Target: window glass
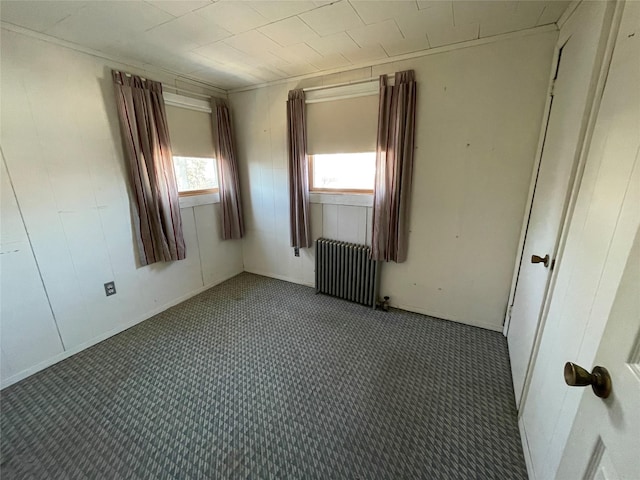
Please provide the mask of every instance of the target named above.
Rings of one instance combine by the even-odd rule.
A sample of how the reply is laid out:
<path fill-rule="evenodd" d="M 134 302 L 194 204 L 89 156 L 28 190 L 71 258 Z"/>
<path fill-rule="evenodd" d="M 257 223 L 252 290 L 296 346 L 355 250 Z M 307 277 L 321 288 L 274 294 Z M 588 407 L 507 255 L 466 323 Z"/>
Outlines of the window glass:
<path fill-rule="evenodd" d="M 375 152 L 363 152 L 359 153 L 319 154 L 310 156 L 310 189 L 317 191 L 340 191 L 373 192 L 375 178 L 376 156 Z"/>
<path fill-rule="evenodd" d="M 218 182 L 215 162 L 214 158 L 190 157 L 174 156 L 173 159 L 175 174 L 179 192 L 188 194 L 196 191 L 200 192 L 204 190 L 217 190 L 218 186 Z"/>

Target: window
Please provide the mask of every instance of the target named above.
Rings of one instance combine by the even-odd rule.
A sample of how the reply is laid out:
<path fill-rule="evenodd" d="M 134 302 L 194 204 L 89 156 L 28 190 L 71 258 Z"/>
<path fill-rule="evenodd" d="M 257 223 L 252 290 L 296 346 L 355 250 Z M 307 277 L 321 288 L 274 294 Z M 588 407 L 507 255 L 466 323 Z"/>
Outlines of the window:
<path fill-rule="evenodd" d="M 372 84 L 359 84 L 313 91 L 306 98 L 307 153 L 309 157 L 309 186 L 311 192 L 321 193 L 344 193 L 373 194 L 375 178 L 378 101 L 378 82 L 368 82 Z"/>
<path fill-rule="evenodd" d="M 317 154 L 309 156 L 309 179 L 310 191 L 320 192 L 363 193 L 373 193 L 375 177 L 376 157 L 376 152 Z"/>
<path fill-rule="evenodd" d="M 214 193 L 218 191 L 218 183 L 215 159 L 211 158 L 174 156 L 173 161 L 178 189 L 180 196 L 195 195 L 210 193 Z"/>
<path fill-rule="evenodd" d="M 182 197 L 216 193 L 218 189 L 217 166 L 214 158 L 213 126 L 210 105 L 205 101 L 191 99 L 173 94 L 164 93 L 167 118 L 173 156 L 174 169 L 179 195 Z"/>

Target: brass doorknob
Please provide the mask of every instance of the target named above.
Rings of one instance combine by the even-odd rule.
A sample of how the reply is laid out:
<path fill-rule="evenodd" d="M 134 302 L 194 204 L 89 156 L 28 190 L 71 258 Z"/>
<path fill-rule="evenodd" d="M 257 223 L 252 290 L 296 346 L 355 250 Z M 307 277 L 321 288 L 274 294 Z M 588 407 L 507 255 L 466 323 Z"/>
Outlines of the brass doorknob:
<path fill-rule="evenodd" d="M 531 263 L 543 263 L 545 267 L 548 267 L 550 258 L 548 254 L 543 257 L 541 257 L 537 255 L 532 255 L 531 259 Z"/>
<path fill-rule="evenodd" d="M 571 362 L 566 362 L 564 369 L 564 374 L 565 382 L 570 386 L 584 386 L 591 385 L 592 389 L 596 396 L 603 398 L 607 398 L 611 394 L 612 385 L 611 378 L 606 368 L 598 366 L 594 367 L 593 371 L 590 373 L 582 367 Z"/>

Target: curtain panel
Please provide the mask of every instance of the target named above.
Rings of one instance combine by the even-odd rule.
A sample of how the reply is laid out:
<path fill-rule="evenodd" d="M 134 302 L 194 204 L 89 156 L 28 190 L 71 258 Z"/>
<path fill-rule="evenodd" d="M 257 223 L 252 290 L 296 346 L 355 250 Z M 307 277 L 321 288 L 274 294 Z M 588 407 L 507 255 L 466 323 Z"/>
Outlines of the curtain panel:
<path fill-rule="evenodd" d="M 292 247 L 307 248 L 312 246 L 310 225 L 309 188 L 306 129 L 305 110 L 305 96 L 302 89 L 289 91 L 287 105 L 289 186 L 291 243 Z"/>
<path fill-rule="evenodd" d="M 212 108 L 215 113 L 216 122 L 214 135 L 215 139 L 215 150 L 218 169 L 220 202 L 221 207 L 222 239 L 241 239 L 244 235 L 244 225 L 239 182 L 239 171 L 234 146 L 230 111 L 225 101 L 221 99 L 214 99 Z"/>
<path fill-rule="evenodd" d="M 179 205 L 179 199 L 172 160 L 172 155 L 161 83 L 116 71 L 112 71 L 119 121 L 123 140 L 125 157 L 128 167 L 131 196 L 132 221 L 136 239 L 139 262 L 142 266 L 158 262 L 180 260 L 186 258 L 186 252 Z"/>
<path fill-rule="evenodd" d="M 407 257 L 409 212 L 412 181 L 415 125 L 416 97 L 416 84 L 413 70 L 395 73 L 394 86 L 388 86 L 386 74 L 380 77 L 380 90 L 375 183 L 373 213 L 372 238 L 372 258 L 376 260 L 393 261 L 401 264 Z"/>

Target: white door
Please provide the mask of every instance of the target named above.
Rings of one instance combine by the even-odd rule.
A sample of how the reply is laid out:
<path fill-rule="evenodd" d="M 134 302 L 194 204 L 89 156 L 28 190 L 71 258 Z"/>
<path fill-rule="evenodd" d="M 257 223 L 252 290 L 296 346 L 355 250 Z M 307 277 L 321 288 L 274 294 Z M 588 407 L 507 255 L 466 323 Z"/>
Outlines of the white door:
<path fill-rule="evenodd" d="M 548 287 L 560 232 L 577 159 L 583 139 L 588 111 L 593 95 L 592 81 L 599 73 L 601 61 L 600 46 L 607 39 L 606 30 L 603 34 L 603 24 L 610 23 L 613 6 L 605 2 L 587 2 L 584 6 L 576 12 L 562 28 L 559 39 L 558 65 L 550 111 L 523 252 L 507 334 L 516 402 L 519 406 L 539 322 L 540 315 Z M 532 263 L 532 255 L 543 257 L 548 256 L 548 263 Z"/>
<path fill-rule="evenodd" d="M 562 460 L 557 477 L 561 479 L 608 480 L 640 479 L 640 233 L 639 229 L 626 266 L 596 358 L 594 363 L 609 370 L 612 382 L 612 392 L 608 398 L 602 399 L 594 395 L 589 389 L 584 392 Z"/>
<path fill-rule="evenodd" d="M 563 253 L 557 267 L 557 275 L 550 301 L 544 329 L 521 413 L 520 424 L 530 475 L 538 480 L 565 479 L 557 473 L 584 390 L 565 385 L 563 370 L 565 362 L 570 361 L 590 369 L 595 365 L 595 358 L 640 222 L 640 2 L 632 1 L 617 5 L 616 20 L 622 14 L 620 26 L 612 29 L 615 45 L 604 88 L 588 148 L 583 174 L 563 244 Z M 625 423 L 631 419 L 618 417 L 617 421 L 622 429 L 634 427 Z M 567 478 L 582 478 L 577 474 Z"/>

